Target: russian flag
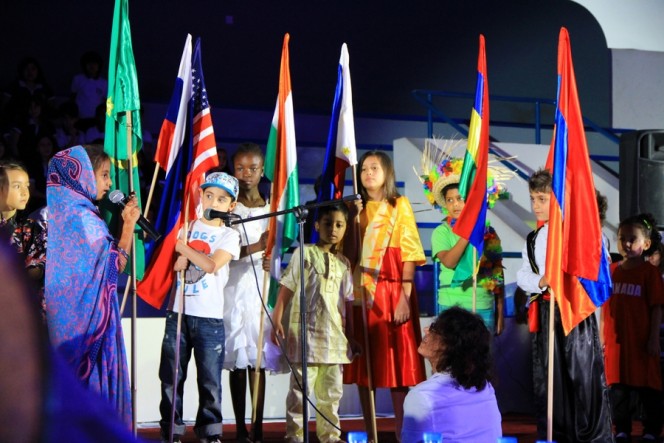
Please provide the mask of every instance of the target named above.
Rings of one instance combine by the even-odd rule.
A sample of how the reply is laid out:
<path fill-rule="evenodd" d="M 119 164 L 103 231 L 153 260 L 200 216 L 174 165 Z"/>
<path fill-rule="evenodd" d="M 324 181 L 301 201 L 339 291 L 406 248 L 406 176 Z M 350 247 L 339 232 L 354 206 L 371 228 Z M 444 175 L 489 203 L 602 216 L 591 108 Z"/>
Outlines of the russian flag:
<path fill-rule="evenodd" d="M 159 310 L 172 287 L 174 276 L 173 268 L 175 260 L 175 245 L 184 223 L 183 210 L 183 191 L 186 177 L 189 167 L 190 154 L 185 143 L 187 139 L 187 116 L 192 88 L 191 70 L 192 50 L 191 35 L 188 34 L 186 40 L 173 92 L 167 112 L 160 131 L 154 160 L 167 172 L 155 227 L 163 235 L 162 240 L 149 250 L 146 259 L 149 264 L 145 277 L 137 286 L 137 293 L 144 301 Z"/>
<path fill-rule="evenodd" d="M 166 117 L 161 128 L 155 160 L 166 170 L 166 178 L 161 200 L 160 208 L 155 227 L 163 234 L 163 240 L 157 245 L 151 256 L 150 264 L 144 278 L 138 285 L 137 292 L 142 299 L 155 308 L 160 309 L 174 282 L 175 245 L 186 220 L 193 222 L 196 216 L 198 188 L 208 170 L 218 165 L 214 133 L 201 64 L 200 39 L 197 39 L 192 57 L 191 35 L 188 35 L 186 41 L 174 90 Z"/>
<path fill-rule="evenodd" d="M 483 253 L 487 206 L 487 179 L 489 140 L 489 99 L 485 44 L 484 36 L 480 34 L 479 42 L 478 68 L 475 100 L 471 115 L 467 147 L 464 159 L 459 186 L 459 192 L 465 201 L 464 207 L 453 229 L 454 233 L 467 240 L 477 251 L 476 259 L 479 260 Z M 459 283 L 465 281 L 475 273 L 476 262 L 472 257 L 472 249 L 467 247 L 455 270 L 453 281 Z"/>
<path fill-rule="evenodd" d="M 558 87 L 554 134 L 549 160 L 552 174 L 552 183 L 546 265 L 546 278 L 559 306 L 563 328 L 566 334 L 603 304 L 611 294 L 612 283 L 609 268 L 609 262 L 603 243 L 593 179 L 576 85 L 569 36 L 566 28 L 561 28 L 559 39 L 558 60 Z"/>
<path fill-rule="evenodd" d="M 192 45 L 191 41 L 192 37 L 188 33 L 174 88 L 167 112 L 160 131 L 156 150 L 154 160 L 167 174 L 172 168 L 183 144 L 184 139 L 187 114 L 187 107 L 191 97 L 191 59 Z"/>
<path fill-rule="evenodd" d="M 318 198 L 318 202 L 341 198 L 344 188 L 346 169 L 357 164 L 357 152 L 354 125 L 354 117 L 352 99 L 352 91 L 349 64 L 349 55 L 346 43 L 342 45 L 338 69 L 337 82 L 333 103 L 330 127 L 328 136 L 326 153 Z"/>

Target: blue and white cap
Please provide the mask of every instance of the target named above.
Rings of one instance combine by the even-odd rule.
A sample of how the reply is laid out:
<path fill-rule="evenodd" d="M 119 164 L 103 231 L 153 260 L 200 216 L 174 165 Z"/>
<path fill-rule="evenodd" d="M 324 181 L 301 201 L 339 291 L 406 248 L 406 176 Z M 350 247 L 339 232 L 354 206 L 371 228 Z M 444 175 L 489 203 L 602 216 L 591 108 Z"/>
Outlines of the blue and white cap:
<path fill-rule="evenodd" d="M 210 174 L 206 177 L 206 181 L 201 185 L 201 189 L 205 189 L 208 187 L 213 186 L 225 190 L 235 201 L 238 195 L 239 189 L 239 184 L 238 180 L 234 177 L 224 172 L 215 172 Z"/>

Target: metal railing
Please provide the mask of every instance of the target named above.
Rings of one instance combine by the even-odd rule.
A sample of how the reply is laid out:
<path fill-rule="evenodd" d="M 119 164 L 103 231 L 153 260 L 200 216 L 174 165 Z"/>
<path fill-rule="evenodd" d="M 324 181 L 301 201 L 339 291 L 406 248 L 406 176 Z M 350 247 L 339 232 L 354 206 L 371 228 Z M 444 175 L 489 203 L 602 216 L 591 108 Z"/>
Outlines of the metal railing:
<path fill-rule="evenodd" d="M 469 120 L 465 119 L 452 118 L 440 109 L 434 102 L 435 98 L 475 99 L 475 93 L 467 93 L 418 89 L 413 91 L 412 94 L 416 101 L 426 108 L 427 120 L 427 136 L 432 138 L 434 122 L 441 122 L 449 125 L 462 135 L 467 137 Z M 527 104 L 532 106 L 534 121 L 530 123 L 501 122 L 492 120 L 491 124 L 497 126 L 534 128 L 534 139 L 536 144 L 542 144 L 542 129 L 552 129 L 553 125 L 542 123 L 542 112 L 544 107 L 551 108 L 555 111 L 556 104 L 555 100 L 540 98 L 490 95 L 490 103 L 501 102 L 519 104 Z M 619 134 L 628 130 L 606 129 L 587 118 L 583 117 L 584 124 L 586 132 L 593 132 L 599 134 L 613 145 L 618 145 L 620 140 Z M 602 155 L 591 155 L 591 158 L 615 175 L 618 174 L 612 169 L 603 163 L 607 162 L 618 162 L 618 156 Z M 499 141 L 492 138 L 493 142 Z"/>

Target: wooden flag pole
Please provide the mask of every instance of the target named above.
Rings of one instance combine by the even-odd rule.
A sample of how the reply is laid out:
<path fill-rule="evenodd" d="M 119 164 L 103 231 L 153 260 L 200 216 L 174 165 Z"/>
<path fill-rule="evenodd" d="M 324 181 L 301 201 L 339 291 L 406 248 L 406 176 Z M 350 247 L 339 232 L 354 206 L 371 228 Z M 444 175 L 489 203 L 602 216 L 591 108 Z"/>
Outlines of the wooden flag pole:
<path fill-rule="evenodd" d="M 372 438 L 374 443 L 378 443 L 374 391 L 372 375 L 372 370 L 369 334 L 367 299 L 366 292 L 363 287 L 361 291 L 362 298 L 361 302 L 363 325 L 364 352 L 367 374 L 367 388 L 369 392 L 369 401 L 370 415 L 372 426 Z M 360 233 L 361 229 L 359 212 L 354 221 L 357 234 L 357 249 L 360 253 L 361 260 L 362 240 Z M 352 165 L 353 187 L 354 193 L 358 194 L 358 189 L 356 169 L 356 165 Z"/>
<path fill-rule="evenodd" d="M 473 250 L 473 280 L 472 303 L 472 312 L 475 313 L 477 312 L 476 303 L 477 305 L 477 274 L 478 270 L 477 261 L 477 255 L 478 251 L 474 246 L 470 245 Z"/>
<path fill-rule="evenodd" d="M 124 312 L 129 291 L 131 286 L 130 284 L 126 284 L 125 287 L 125 289 L 120 308 L 120 316 L 122 316 Z"/>
<path fill-rule="evenodd" d="M 256 419 L 256 414 L 258 398 L 258 393 L 260 378 L 260 370 L 262 362 L 262 357 L 264 345 L 263 343 L 264 339 L 264 329 L 265 309 L 262 307 L 260 314 L 259 333 L 257 343 L 257 354 L 256 363 L 254 369 L 254 375 L 252 395 L 252 433 L 253 431 L 253 424 Z M 264 273 L 263 286 L 263 302 L 269 290 L 270 276 L 269 272 Z"/>
<path fill-rule="evenodd" d="M 154 171 L 146 203 L 144 213 L 144 217 L 146 217 L 147 218 L 152 199 L 157 178 L 160 166 L 159 162 L 156 162 Z"/>
<path fill-rule="evenodd" d="M 260 374 L 259 373 L 262 362 L 262 351 L 264 347 L 264 329 L 265 309 L 264 307 L 267 293 L 269 292 L 270 272 L 264 273 L 262 296 L 263 294 L 262 306 L 259 323 L 259 332 L 257 344 L 257 359 L 254 371 L 255 376 L 253 381 L 252 402 L 252 433 L 253 431 L 253 424 L 255 420 L 258 397 L 258 390 L 260 378 Z M 269 202 L 273 201 L 274 184 L 271 183 L 270 188 L 270 193 Z M 271 254 L 275 252 L 273 250 L 268 253 L 267 257 L 271 257 Z"/>
<path fill-rule="evenodd" d="M 149 208 L 151 203 L 151 201 L 160 165 L 157 161 L 155 168 L 146 204 L 144 209 L 143 216 L 148 219 Z M 123 315 L 129 290 L 131 285 L 126 285 L 125 290 L 120 308 L 120 315 Z M 130 179 L 133 181 L 133 172 Z M 129 188 L 133 190 L 133 187 Z"/>
<path fill-rule="evenodd" d="M 549 314 L 548 337 L 548 369 L 547 392 L 547 441 L 553 441 L 553 393 L 554 371 L 555 366 L 554 357 L 554 330 L 555 308 L 555 298 L 553 290 L 550 286 L 549 289 L 550 296 L 549 305 Z"/>
<path fill-rule="evenodd" d="M 178 271 L 179 291 L 179 295 L 178 310 L 175 343 L 174 342 L 175 351 L 173 377 L 172 400 L 169 433 L 169 443 L 174 443 L 174 438 L 173 429 L 175 425 L 175 415 L 177 400 L 177 391 L 179 371 L 180 352 L 181 330 L 182 319 L 184 308 L 184 300 L 185 296 L 184 289 L 184 280 L 185 270 Z M 185 213 L 184 220 L 184 226 L 181 234 L 181 238 L 185 243 L 187 240 L 189 217 L 189 195 L 185 188 L 186 199 L 184 209 Z"/>

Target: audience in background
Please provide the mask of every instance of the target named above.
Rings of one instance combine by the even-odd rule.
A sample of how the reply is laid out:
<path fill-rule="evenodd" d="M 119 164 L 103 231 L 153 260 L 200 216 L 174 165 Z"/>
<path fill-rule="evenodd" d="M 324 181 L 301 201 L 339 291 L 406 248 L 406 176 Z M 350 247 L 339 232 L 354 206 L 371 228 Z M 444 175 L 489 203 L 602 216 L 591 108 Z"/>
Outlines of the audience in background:
<path fill-rule="evenodd" d="M 101 56 L 96 52 L 92 51 L 88 51 L 81 56 L 80 63 L 82 72 L 73 77 L 71 88 L 72 97 L 78 107 L 81 123 L 85 129 L 95 124 L 96 110 L 98 106 L 106 102 L 108 87 L 108 82 L 102 75 L 103 61 Z"/>

